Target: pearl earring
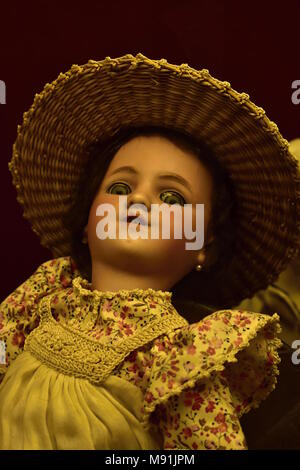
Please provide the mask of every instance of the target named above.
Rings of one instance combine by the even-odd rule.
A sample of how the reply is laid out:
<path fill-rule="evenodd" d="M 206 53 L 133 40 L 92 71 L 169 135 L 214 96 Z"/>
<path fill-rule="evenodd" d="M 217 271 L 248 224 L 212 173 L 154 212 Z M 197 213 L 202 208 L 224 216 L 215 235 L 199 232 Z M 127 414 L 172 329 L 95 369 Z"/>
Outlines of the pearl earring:
<path fill-rule="evenodd" d="M 202 266 L 203 265 L 200 264 L 196 265 L 196 269 L 195 267 L 196 271 L 201 271 L 202 267 Z"/>

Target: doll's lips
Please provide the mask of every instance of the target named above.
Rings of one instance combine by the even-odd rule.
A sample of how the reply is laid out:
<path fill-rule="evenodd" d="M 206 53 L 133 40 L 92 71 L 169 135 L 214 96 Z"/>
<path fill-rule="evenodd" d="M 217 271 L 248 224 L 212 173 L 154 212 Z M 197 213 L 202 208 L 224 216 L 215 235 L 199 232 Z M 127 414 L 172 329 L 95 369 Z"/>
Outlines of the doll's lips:
<path fill-rule="evenodd" d="M 139 219 L 137 220 L 136 221 L 134 220 L 138 217 L 136 216 L 128 216 L 126 220 L 127 220 L 127 223 L 129 223 L 133 221 L 135 221 L 135 224 L 136 223 L 140 223 L 142 225 L 148 225 L 143 217 L 139 216 Z"/>
<path fill-rule="evenodd" d="M 141 225 L 145 225 L 145 226 L 149 225 L 144 218 L 140 216 L 136 216 L 128 215 L 128 216 L 121 219 L 121 220 L 125 222 L 130 223 L 139 217 L 139 219 L 134 222 L 136 223 L 140 223 Z"/>

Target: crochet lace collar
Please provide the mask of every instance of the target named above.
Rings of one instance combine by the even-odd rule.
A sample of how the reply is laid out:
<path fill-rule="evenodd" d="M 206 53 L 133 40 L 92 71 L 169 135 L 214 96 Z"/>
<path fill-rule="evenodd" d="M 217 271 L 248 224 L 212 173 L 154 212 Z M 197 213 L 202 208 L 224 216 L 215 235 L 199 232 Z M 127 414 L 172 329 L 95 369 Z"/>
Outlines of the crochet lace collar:
<path fill-rule="evenodd" d="M 143 289 L 138 288 L 128 289 L 123 289 L 116 291 L 100 291 L 96 289 L 92 290 L 91 283 L 86 279 L 79 276 L 73 279 L 73 292 L 81 298 L 92 298 L 96 300 L 120 298 L 121 299 L 127 299 L 131 298 L 142 299 L 150 297 L 156 300 L 161 300 L 170 302 L 172 298 L 172 292 L 169 291 L 157 290 L 151 288 Z"/>

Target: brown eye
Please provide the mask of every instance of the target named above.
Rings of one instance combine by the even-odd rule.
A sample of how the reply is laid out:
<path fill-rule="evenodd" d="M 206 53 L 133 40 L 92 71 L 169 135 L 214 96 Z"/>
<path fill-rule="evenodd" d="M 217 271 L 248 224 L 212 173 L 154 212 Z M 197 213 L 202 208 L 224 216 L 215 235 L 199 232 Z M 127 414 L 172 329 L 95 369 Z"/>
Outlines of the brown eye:
<path fill-rule="evenodd" d="M 166 192 L 162 193 L 160 197 L 162 201 L 166 203 L 167 204 L 173 205 L 174 204 L 179 204 L 183 206 L 185 203 L 185 199 L 178 193 L 174 191 L 164 191 Z"/>
<path fill-rule="evenodd" d="M 119 182 L 113 184 L 108 188 L 107 192 L 112 194 L 121 195 L 125 195 L 129 193 L 130 192 L 130 188 L 127 184 Z"/>

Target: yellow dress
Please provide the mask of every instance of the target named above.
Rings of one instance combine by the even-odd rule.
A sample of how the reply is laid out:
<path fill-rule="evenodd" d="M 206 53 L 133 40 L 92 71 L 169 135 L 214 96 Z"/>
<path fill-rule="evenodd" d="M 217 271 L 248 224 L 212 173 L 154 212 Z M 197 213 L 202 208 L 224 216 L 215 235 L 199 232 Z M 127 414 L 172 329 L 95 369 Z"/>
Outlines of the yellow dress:
<path fill-rule="evenodd" d="M 71 257 L 61 257 L 42 264 L 31 277 L 2 302 L 0 309 L 0 339 L 6 350 L 6 361 L 0 368 L 0 449 L 103 449 L 107 450 L 170 449 L 247 449 L 247 445 L 239 420 L 242 414 L 259 405 L 275 387 L 279 358 L 277 350 L 281 343 L 277 336 L 280 330 L 277 313 L 272 316 L 240 310 L 223 310 L 215 312 L 196 323 L 190 324 L 177 312 L 172 303 L 172 294 L 167 291 L 133 289 L 114 292 L 92 291 L 89 282 L 81 277 Z"/>

